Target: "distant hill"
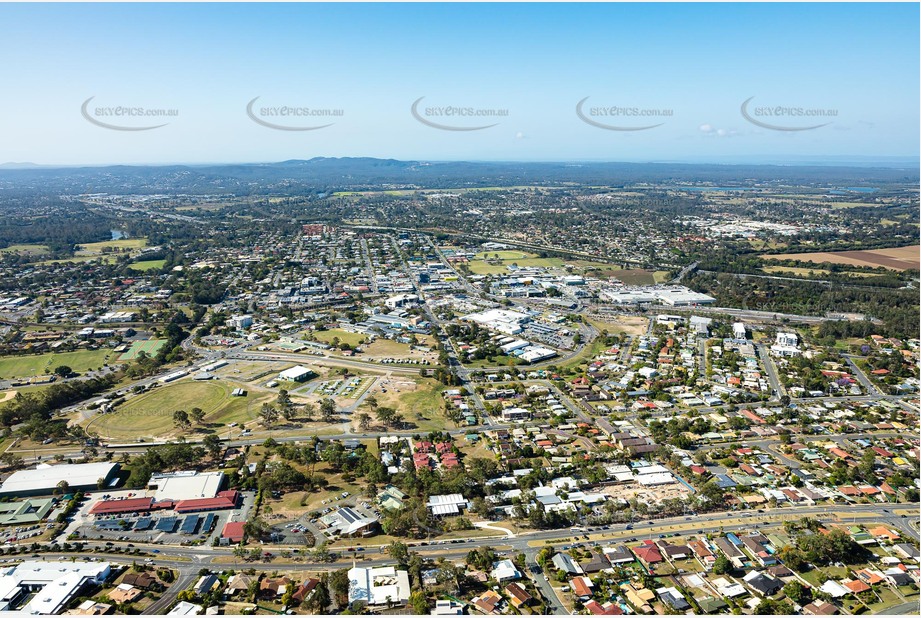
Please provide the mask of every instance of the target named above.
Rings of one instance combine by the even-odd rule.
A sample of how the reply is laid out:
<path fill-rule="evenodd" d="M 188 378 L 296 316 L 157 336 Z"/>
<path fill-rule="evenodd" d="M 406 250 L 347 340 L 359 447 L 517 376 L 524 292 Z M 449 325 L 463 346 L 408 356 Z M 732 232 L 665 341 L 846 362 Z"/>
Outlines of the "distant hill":
<path fill-rule="evenodd" d="M 524 185 L 557 185 L 561 183 L 584 183 L 620 186 L 642 183 L 663 184 L 713 183 L 719 186 L 750 186 L 754 184 L 783 182 L 820 188 L 838 186 L 867 186 L 880 187 L 919 183 L 918 166 L 894 167 L 790 165 L 646 163 L 471 162 L 402 161 L 392 159 L 316 157 L 311 159 L 249 164 L 78 167 L 47 167 L 24 163 L 0 165 L 0 182 L 6 185 L 74 191 L 153 193 L 166 191 L 196 193 L 270 193 L 284 189 L 288 192 L 393 188 L 465 188 Z"/>

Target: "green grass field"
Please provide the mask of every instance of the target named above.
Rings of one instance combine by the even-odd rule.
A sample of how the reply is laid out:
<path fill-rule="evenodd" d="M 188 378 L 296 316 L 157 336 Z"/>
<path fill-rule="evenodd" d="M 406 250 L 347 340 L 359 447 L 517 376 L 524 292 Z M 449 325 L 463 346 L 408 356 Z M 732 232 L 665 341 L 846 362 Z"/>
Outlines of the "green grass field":
<path fill-rule="evenodd" d="M 42 261 L 40 264 L 45 265 L 61 263 L 71 263 L 88 262 L 96 260 L 99 260 L 104 263 L 114 263 L 116 260 L 116 254 L 92 254 L 90 255 L 79 255 L 69 258 Z"/>
<path fill-rule="evenodd" d="M 147 238 L 132 238 L 128 239 L 112 240 L 78 245 L 73 257 L 59 260 L 46 260 L 41 264 L 65 263 L 70 262 L 74 263 L 98 260 L 108 263 L 116 262 L 117 256 L 127 253 L 135 253 L 139 249 L 147 246 Z M 104 253 L 103 249 L 115 249 L 115 253 Z"/>
<path fill-rule="evenodd" d="M 139 438 L 162 438 L 176 435 L 181 431 L 174 426 L 172 416 L 175 410 L 189 411 L 194 407 L 200 407 L 206 414 L 204 422 L 214 430 L 233 422 L 242 423 L 255 419 L 262 403 L 270 399 L 272 395 L 250 393 L 245 397 L 231 397 L 231 391 L 241 385 L 235 382 L 215 381 L 195 381 L 189 380 L 156 388 L 152 391 L 132 399 L 112 413 L 96 415 L 85 428 L 104 438 L 116 440 L 133 440 Z"/>
<path fill-rule="evenodd" d="M 93 243 L 89 243 L 78 245 L 78 251 L 82 253 L 88 253 L 101 254 L 104 249 L 139 249 L 147 246 L 147 239 L 143 237 L 141 238 L 134 238 L 104 241 Z"/>
<path fill-rule="evenodd" d="M 479 260 L 494 259 L 500 259 L 504 261 L 524 259 L 531 257 L 536 257 L 535 254 L 516 250 L 497 250 L 478 253 L 474 258 Z"/>
<path fill-rule="evenodd" d="M 18 253 L 32 255 L 42 255 L 48 253 L 48 249 L 45 245 L 33 244 L 17 244 L 1 249 L 0 248 L 0 253 Z"/>
<path fill-rule="evenodd" d="M 560 267 L 566 262 L 559 258 L 539 258 L 537 254 L 514 250 L 499 250 L 484 252 L 477 254 L 474 259 L 467 264 L 473 274 L 500 274 L 508 271 L 508 266 L 514 264 L 520 267 L 540 267 L 547 268 Z"/>
<path fill-rule="evenodd" d="M 111 350 L 107 349 L 85 350 L 72 352 L 48 353 L 39 355 L 13 356 L 0 357 L 0 379 L 27 377 L 52 373 L 55 367 L 66 365 L 76 372 L 84 372 L 91 369 L 97 369 L 104 365 L 111 355 Z"/>
<path fill-rule="evenodd" d="M 442 398 L 441 394 L 445 386 L 434 380 L 420 380 L 418 389 L 409 393 L 402 393 L 398 400 L 397 410 L 403 413 L 407 421 L 417 424 L 419 430 L 424 431 L 440 430 L 449 425 L 442 412 Z"/>
<path fill-rule="evenodd" d="M 156 260 L 152 260 L 140 261 L 130 264 L 129 269 L 144 272 L 149 271 L 147 270 L 161 269 L 167 261 L 164 259 L 160 259 Z"/>
<path fill-rule="evenodd" d="M 380 406 L 387 406 L 392 407 L 402 414 L 405 421 L 416 425 L 416 429 L 421 432 L 440 430 L 453 425 L 443 416 L 443 399 L 441 394 L 446 387 L 434 379 L 424 378 L 415 378 L 410 380 L 399 380 L 404 383 L 400 386 L 393 384 L 387 387 L 388 393 L 383 393 L 375 390 L 374 395 Z M 412 383 L 416 385 L 411 391 L 406 388 Z M 366 405 L 363 409 L 367 410 Z"/>
<path fill-rule="evenodd" d="M 366 335 L 359 333 L 354 333 L 339 329 L 332 329 L 323 331 L 315 331 L 313 334 L 317 340 L 327 343 L 331 343 L 334 338 L 338 338 L 340 343 L 346 343 L 354 347 L 358 345 L 360 341 L 368 339 Z"/>
<path fill-rule="evenodd" d="M 540 258 L 534 253 L 516 250 L 499 250 L 478 253 L 467 265 L 473 274 L 485 275 L 494 274 L 504 274 L 509 271 L 508 266 L 513 264 L 522 267 L 549 268 L 561 268 L 565 266 L 572 266 L 575 272 L 584 272 L 588 270 L 618 270 L 617 266 L 610 264 L 585 260 L 576 260 L 557 257 Z"/>
<path fill-rule="evenodd" d="M 145 341 L 137 341 L 133 342 L 130 348 L 119 356 L 118 360 L 122 362 L 134 360 L 142 351 L 147 353 L 150 356 L 155 356 L 166 340 L 162 339 L 149 339 Z"/>

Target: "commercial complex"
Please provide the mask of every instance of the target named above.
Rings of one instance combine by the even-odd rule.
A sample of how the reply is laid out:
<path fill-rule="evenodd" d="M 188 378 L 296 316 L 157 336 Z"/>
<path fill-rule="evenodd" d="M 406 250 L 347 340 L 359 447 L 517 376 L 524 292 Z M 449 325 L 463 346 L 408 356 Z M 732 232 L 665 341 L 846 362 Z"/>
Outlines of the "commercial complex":
<path fill-rule="evenodd" d="M 14 472 L 0 485 L 0 497 L 5 496 L 25 497 L 51 494 L 65 483 L 68 489 L 74 491 L 96 490 L 99 486 L 112 487 L 117 480 L 117 473 L 120 468 L 119 463 L 97 463 L 48 465 L 41 464 L 34 469 Z"/>

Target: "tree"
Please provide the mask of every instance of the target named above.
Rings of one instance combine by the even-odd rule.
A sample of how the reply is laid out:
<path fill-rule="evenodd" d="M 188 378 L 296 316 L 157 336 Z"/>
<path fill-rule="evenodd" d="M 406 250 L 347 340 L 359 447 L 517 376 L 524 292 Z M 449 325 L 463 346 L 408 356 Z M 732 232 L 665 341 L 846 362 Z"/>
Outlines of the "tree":
<path fill-rule="evenodd" d="M 280 408 L 284 408 L 291 407 L 293 404 L 290 398 L 288 391 L 285 389 L 280 389 L 278 393 L 276 401 L 276 405 Z"/>
<path fill-rule="evenodd" d="M 176 410 L 173 414 L 173 421 L 176 426 L 183 429 L 187 428 L 191 426 L 189 415 L 186 411 L 182 410 Z"/>
<path fill-rule="evenodd" d="M 189 418 L 196 424 L 200 424 L 203 420 L 205 416 L 205 412 L 201 408 L 197 407 L 193 407 L 189 413 Z"/>
<path fill-rule="evenodd" d="M 794 580 L 783 587 L 783 592 L 786 596 L 799 605 L 805 605 L 809 603 L 813 600 L 812 590 L 797 580 Z"/>
<path fill-rule="evenodd" d="M 333 469 L 337 471 L 341 470 L 348 458 L 348 456 L 343 445 L 337 441 L 331 441 L 328 445 L 320 454 L 321 459 L 329 464 Z"/>
<path fill-rule="evenodd" d="M 413 609 L 413 613 L 419 615 L 427 615 L 429 612 L 427 599 L 425 593 L 419 589 L 411 593 L 409 599 L 409 604 Z"/>
<path fill-rule="evenodd" d="M 260 412 L 261 421 L 264 426 L 271 426 L 278 420 L 278 412 L 274 406 L 268 403 L 264 403 L 261 407 Z"/>
<path fill-rule="evenodd" d="M 341 607 L 348 605 L 348 594 L 350 582 L 347 569 L 339 569 L 331 573 L 329 577 L 329 588 L 335 597 L 337 604 Z"/>
<path fill-rule="evenodd" d="M 397 414 L 395 409 L 390 407 L 383 406 L 377 408 L 375 412 L 377 417 L 380 422 L 387 426 L 391 425 L 396 414 Z"/>
<path fill-rule="evenodd" d="M 725 494 L 723 489 L 719 487 L 719 484 L 715 481 L 708 481 L 701 489 L 701 496 L 705 498 L 709 502 L 717 506 L 723 503 Z"/>
<path fill-rule="evenodd" d="M 244 532 L 248 537 L 256 539 L 261 539 L 269 534 L 270 526 L 258 515 L 248 520 L 244 525 Z"/>
<path fill-rule="evenodd" d="M 317 613 L 323 614 L 330 603 L 330 596 L 328 584 L 328 576 L 324 573 L 307 602 L 307 608 Z"/>
<path fill-rule="evenodd" d="M 335 419 L 336 408 L 334 400 L 330 398 L 324 398 L 320 403 L 320 410 L 322 418 L 324 422 L 330 422 Z"/>
<path fill-rule="evenodd" d="M 805 571 L 808 567 L 808 560 L 802 551 L 792 546 L 783 546 L 777 553 L 778 558 L 790 569 L 796 571 Z"/>
<path fill-rule="evenodd" d="M 324 541 L 316 546 L 311 553 L 311 557 L 317 562 L 328 562 L 332 560 L 332 555 L 328 549 L 328 545 L 326 541 Z"/>
<path fill-rule="evenodd" d="M 724 554 L 719 554 L 714 562 L 713 571 L 715 574 L 720 575 L 726 574 L 732 571 L 733 567 L 731 562 Z"/>
<path fill-rule="evenodd" d="M 17 468 L 23 465 L 24 461 L 22 457 L 10 452 L 4 452 L 0 457 L 0 464 L 6 467 L 13 468 Z"/>
<path fill-rule="evenodd" d="M 862 454 L 858 467 L 861 477 L 868 483 L 875 485 L 877 482 L 875 471 L 876 456 L 874 451 L 867 449 Z"/>
<path fill-rule="evenodd" d="M 359 427 L 363 431 L 368 430 L 371 424 L 372 418 L 369 414 L 364 412 L 360 412 L 356 417 Z"/>
<path fill-rule="evenodd" d="M 482 496 L 478 496 L 473 499 L 472 506 L 472 510 L 480 516 L 485 518 L 489 516 L 492 511 L 492 507 Z"/>
<path fill-rule="evenodd" d="M 68 493 L 70 488 L 69 484 L 66 480 L 62 480 L 57 483 L 55 491 L 58 495 L 64 494 Z"/>
<path fill-rule="evenodd" d="M 293 421 L 296 416 L 296 409 L 292 406 L 285 406 L 279 408 L 280 415 L 287 421 Z"/>
<path fill-rule="evenodd" d="M 59 377 L 66 378 L 70 376 L 74 373 L 71 367 L 64 365 L 59 365 L 54 369 L 54 373 Z"/>
<path fill-rule="evenodd" d="M 220 438 L 215 434 L 207 434 L 203 440 L 203 445 L 208 452 L 212 459 L 216 459 L 220 454 L 222 449 Z"/>
<path fill-rule="evenodd" d="M 401 566 L 408 564 L 409 553 L 407 545 L 398 541 L 393 541 L 386 549 L 388 554 Z"/>

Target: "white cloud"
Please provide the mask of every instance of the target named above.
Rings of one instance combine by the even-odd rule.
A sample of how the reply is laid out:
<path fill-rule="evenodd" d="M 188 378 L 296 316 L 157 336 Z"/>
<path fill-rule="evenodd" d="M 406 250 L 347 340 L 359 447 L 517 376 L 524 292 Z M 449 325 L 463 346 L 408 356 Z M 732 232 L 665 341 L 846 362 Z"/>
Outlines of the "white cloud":
<path fill-rule="evenodd" d="M 739 134 L 735 129 L 729 129 L 717 128 L 707 122 L 703 124 L 699 125 L 699 129 L 704 135 L 720 137 L 731 137 Z"/>

